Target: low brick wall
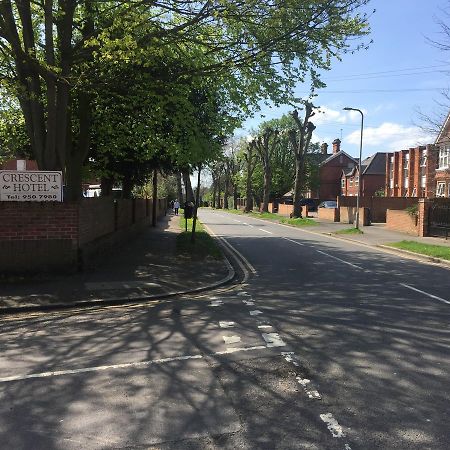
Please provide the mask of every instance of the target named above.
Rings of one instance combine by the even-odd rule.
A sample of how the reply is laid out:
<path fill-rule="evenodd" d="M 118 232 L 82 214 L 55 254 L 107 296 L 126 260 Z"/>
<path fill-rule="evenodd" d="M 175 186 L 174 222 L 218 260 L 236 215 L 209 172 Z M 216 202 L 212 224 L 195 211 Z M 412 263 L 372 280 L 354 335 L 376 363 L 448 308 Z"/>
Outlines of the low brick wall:
<path fill-rule="evenodd" d="M 129 200 L 115 200 L 109 197 L 83 199 L 78 203 L 0 202 L 0 273 L 68 272 L 74 271 L 84 265 L 99 252 L 117 245 L 150 224 L 152 212 L 152 201 L 143 199 Z M 157 217 L 164 215 L 166 208 L 166 199 L 159 199 L 157 207 Z"/>
<path fill-rule="evenodd" d="M 372 222 L 379 223 L 386 223 L 386 212 L 388 209 L 393 210 L 403 210 L 406 208 L 417 204 L 419 200 L 418 198 L 406 197 L 360 197 L 360 207 L 365 207 L 370 208 Z M 348 208 L 354 208 L 353 215 L 355 212 L 357 197 L 355 196 L 339 196 L 337 199 L 339 208 L 347 207 Z M 351 210 L 349 210 L 348 214 L 352 214 Z M 342 208 L 340 212 L 343 212 Z M 340 221 L 343 221 L 342 217 Z M 344 210 L 344 215 L 346 214 Z"/>
<path fill-rule="evenodd" d="M 279 204 L 278 207 L 278 214 L 289 217 L 290 215 L 293 211 L 293 205 L 289 204 Z"/>
<path fill-rule="evenodd" d="M 412 235 L 419 236 L 418 217 L 410 215 L 407 211 L 391 210 L 387 210 L 386 228 L 392 230 L 403 232 Z"/>
<path fill-rule="evenodd" d="M 339 222 L 339 216 L 340 218 L 339 212 L 339 208 L 318 208 L 318 218 L 323 220 L 327 220 L 335 222 Z"/>

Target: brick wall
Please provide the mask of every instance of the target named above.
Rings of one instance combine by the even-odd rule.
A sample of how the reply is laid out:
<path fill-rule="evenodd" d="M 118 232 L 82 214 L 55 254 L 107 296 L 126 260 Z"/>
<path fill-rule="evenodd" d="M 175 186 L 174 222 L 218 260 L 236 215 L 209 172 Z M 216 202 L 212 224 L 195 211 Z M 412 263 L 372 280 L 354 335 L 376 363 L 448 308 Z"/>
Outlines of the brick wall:
<path fill-rule="evenodd" d="M 403 232 L 408 234 L 417 236 L 419 235 L 418 220 L 415 216 L 410 215 L 407 211 L 395 210 L 387 210 L 386 221 L 386 228 L 392 230 Z"/>
<path fill-rule="evenodd" d="M 135 202 L 131 200 L 115 200 L 108 197 L 83 199 L 78 203 L 57 203 L 47 202 L 43 203 L 25 202 L 0 202 L 0 272 L 5 273 L 21 272 L 72 271 L 76 270 L 80 264 L 102 247 L 115 246 L 121 240 L 126 240 L 133 233 L 148 225 L 151 220 L 151 201 L 140 199 Z M 158 217 L 165 214 L 166 206 L 166 199 L 158 201 Z"/>
<path fill-rule="evenodd" d="M 335 222 L 339 222 L 339 209 L 337 208 L 318 208 L 318 217 L 319 219 L 328 220 Z"/>
<path fill-rule="evenodd" d="M 360 207 L 365 207 L 370 208 L 372 222 L 377 223 L 386 223 L 386 212 L 388 209 L 397 210 L 403 210 L 410 206 L 416 205 L 418 202 L 418 198 L 408 197 L 360 197 Z M 338 207 L 356 207 L 357 197 L 346 197 L 342 196 L 338 198 Z M 344 220 L 346 217 L 344 214 Z M 350 210 L 349 214 L 351 214 Z"/>
<path fill-rule="evenodd" d="M 289 217 L 290 215 L 293 211 L 293 205 L 289 204 L 279 204 L 278 207 L 278 214 Z"/>

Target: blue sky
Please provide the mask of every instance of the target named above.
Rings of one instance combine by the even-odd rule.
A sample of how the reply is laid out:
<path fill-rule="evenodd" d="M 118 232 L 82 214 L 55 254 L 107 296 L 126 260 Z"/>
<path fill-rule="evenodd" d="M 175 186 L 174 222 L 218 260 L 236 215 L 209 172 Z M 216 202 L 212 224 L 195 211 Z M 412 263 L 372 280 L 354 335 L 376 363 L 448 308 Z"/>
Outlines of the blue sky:
<path fill-rule="evenodd" d="M 313 102 L 324 110 L 312 120 L 317 127 L 312 141 L 327 142 L 330 146 L 335 137 L 342 140 L 341 148 L 353 156 L 358 156 L 360 133 L 360 114 L 341 110 L 346 106 L 362 109 L 364 113 L 363 157 L 379 151 L 391 151 L 434 142 L 435 136 L 423 133 L 417 125 L 420 121 L 417 112 L 418 107 L 425 113 L 430 114 L 437 108 L 436 101 L 443 100 L 440 91 L 449 86 L 450 74 L 449 56 L 428 43 L 427 38 L 443 41 L 442 33 L 436 21 L 444 17 L 442 11 L 447 6 L 447 0 L 372 0 L 369 6 L 377 10 L 370 20 L 373 42 L 368 50 L 363 50 L 354 54 L 345 55 L 342 62 L 335 62 L 331 70 L 322 76 L 327 85 Z M 247 120 L 237 134 L 244 135 L 263 121 L 279 117 L 293 108 L 286 106 L 278 108 L 264 107 L 260 112 L 266 117 L 262 118 L 259 113 L 253 118 Z M 307 86 L 298 85 L 296 92 L 299 97 L 307 95 Z"/>

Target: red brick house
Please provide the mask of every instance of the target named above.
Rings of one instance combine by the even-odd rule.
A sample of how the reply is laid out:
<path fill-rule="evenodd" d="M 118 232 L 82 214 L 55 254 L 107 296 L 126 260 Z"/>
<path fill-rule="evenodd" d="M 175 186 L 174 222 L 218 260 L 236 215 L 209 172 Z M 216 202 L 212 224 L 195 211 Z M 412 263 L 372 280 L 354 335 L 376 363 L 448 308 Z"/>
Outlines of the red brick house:
<path fill-rule="evenodd" d="M 341 178 L 343 170 L 353 169 L 358 163 L 358 161 L 340 149 L 341 142 L 338 138 L 333 141 L 333 153 L 319 164 L 319 187 L 316 198 L 323 200 L 335 200 L 341 193 Z"/>
<path fill-rule="evenodd" d="M 365 196 L 370 197 L 374 196 L 377 191 L 384 190 L 385 186 L 386 170 L 386 153 L 377 152 L 373 155 L 363 160 L 361 166 L 362 175 L 359 174 L 359 166 L 357 165 L 352 168 L 343 170 L 341 178 L 341 193 L 345 196 L 358 196 L 359 181 L 361 178 L 361 197 Z"/>
<path fill-rule="evenodd" d="M 437 162 L 435 174 L 435 197 L 450 197 L 450 112 L 443 125 L 435 142 L 435 146 L 437 147 Z"/>
<path fill-rule="evenodd" d="M 385 193 L 386 197 L 434 197 L 436 186 L 435 178 L 438 149 L 435 145 L 427 145 L 389 153 L 387 153 L 386 164 Z"/>

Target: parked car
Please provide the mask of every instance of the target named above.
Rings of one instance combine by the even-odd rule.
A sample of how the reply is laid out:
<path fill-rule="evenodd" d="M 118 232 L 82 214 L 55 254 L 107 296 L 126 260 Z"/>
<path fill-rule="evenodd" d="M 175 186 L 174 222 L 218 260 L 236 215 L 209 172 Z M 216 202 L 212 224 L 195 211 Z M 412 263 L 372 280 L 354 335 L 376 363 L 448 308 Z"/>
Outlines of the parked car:
<path fill-rule="evenodd" d="M 325 201 L 321 203 L 320 203 L 318 207 L 321 208 L 337 208 L 337 202 L 335 201 Z"/>
<path fill-rule="evenodd" d="M 310 198 L 304 198 L 300 200 L 300 206 L 307 206 L 308 210 L 314 212 L 312 211 L 317 211 L 318 203 L 320 202 L 316 199 Z"/>

